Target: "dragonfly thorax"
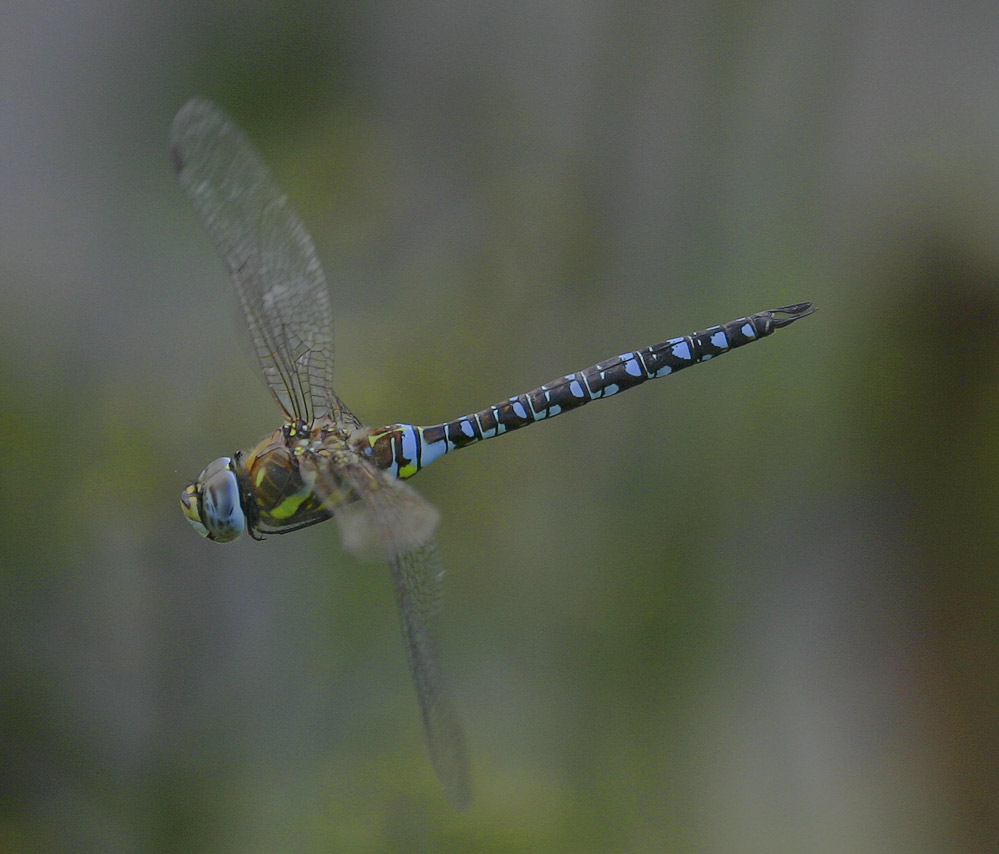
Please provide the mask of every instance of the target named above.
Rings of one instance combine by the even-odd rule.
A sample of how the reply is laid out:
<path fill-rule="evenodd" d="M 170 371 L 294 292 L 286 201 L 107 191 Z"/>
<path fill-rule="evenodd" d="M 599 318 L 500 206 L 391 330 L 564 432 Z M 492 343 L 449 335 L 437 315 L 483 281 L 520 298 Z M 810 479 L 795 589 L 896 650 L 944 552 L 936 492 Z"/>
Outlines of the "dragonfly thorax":
<path fill-rule="evenodd" d="M 237 538 L 246 529 L 246 517 L 242 506 L 239 483 L 233 462 L 230 457 L 221 457 L 208 465 L 201 473 L 196 481 L 185 488 L 181 496 L 182 511 L 198 533 L 216 542 L 228 542 Z"/>

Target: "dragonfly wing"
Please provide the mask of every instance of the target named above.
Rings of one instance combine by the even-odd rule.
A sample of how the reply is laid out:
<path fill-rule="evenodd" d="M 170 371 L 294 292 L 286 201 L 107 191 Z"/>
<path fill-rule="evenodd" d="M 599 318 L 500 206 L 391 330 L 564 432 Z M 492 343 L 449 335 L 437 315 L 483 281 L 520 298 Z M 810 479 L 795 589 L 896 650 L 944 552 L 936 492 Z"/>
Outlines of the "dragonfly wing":
<path fill-rule="evenodd" d="M 308 422 L 328 412 L 340 424 L 352 427 L 358 424 L 332 390 L 333 349 L 331 308 L 328 288 L 311 237 L 247 137 L 221 110 L 205 99 L 192 99 L 177 113 L 171 128 L 171 153 L 179 181 L 223 257 L 247 321 L 256 355 L 268 386 L 289 418 Z"/>
<path fill-rule="evenodd" d="M 449 800 L 459 809 L 467 807 L 471 799 L 470 775 L 463 731 L 441 669 L 436 635 L 443 568 L 436 542 L 431 539 L 421 544 L 397 551 L 390 562 L 410 669 L 419 700 L 429 752 L 433 766 Z"/>
<path fill-rule="evenodd" d="M 337 466 L 336 476 L 341 496 L 345 479 L 360 502 L 333 505 L 346 542 L 354 552 L 369 554 L 375 547 L 390 563 L 410 670 L 420 705 L 431 762 L 449 800 L 461 810 L 471 801 L 470 775 L 463 731 L 441 666 L 437 633 L 442 597 L 443 566 L 435 538 L 438 516 L 436 509 L 411 487 L 381 470 L 371 468 L 358 459 L 355 463 Z M 316 488 L 322 495 L 324 475 L 317 472 Z"/>

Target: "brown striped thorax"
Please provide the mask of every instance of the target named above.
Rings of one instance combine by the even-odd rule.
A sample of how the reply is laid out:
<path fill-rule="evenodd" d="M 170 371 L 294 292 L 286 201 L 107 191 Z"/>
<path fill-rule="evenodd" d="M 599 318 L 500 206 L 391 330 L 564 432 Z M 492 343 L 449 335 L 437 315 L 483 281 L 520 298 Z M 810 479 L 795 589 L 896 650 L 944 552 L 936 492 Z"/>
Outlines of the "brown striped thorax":
<path fill-rule="evenodd" d="M 302 421 L 287 423 L 248 451 L 215 460 L 182 493 L 182 509 L 198 532 L 217 542 L 229 542 L 245 531 L 257 540 L 266 534 L 288 533 L 331 518 L 335 507 L 357 501 L 356 491 L 347 482 L 336 477 L 336 472 L 350 466 L 366 465 L 362 457 L 388 469 L 395 459 L 377 451 L 365 439 L 369 431 L 356 431 L 359 440 L 345 439 L 332 418 L 319 418 L 311 426 Z M 387 440 L 378 445 L 380 450 L 391 446 Z M 322 488 L 317 488 L 316 479 L 322 476 Z"/>

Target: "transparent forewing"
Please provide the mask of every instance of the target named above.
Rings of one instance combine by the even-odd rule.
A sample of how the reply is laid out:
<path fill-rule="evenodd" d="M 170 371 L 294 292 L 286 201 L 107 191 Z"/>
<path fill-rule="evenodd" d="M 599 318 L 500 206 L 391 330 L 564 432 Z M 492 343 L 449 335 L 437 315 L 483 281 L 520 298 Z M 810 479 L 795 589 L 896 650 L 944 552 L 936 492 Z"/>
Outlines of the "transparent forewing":
<path fill-rule="evenodd" d="M 328 411 L 338 423 L 357 424 L 332 392 L 333 349 L 331 307 L 327 285 L 310 236 L 246 136 L 212 102 L 194 98 L 179 111 L 171 127 L 171 156 L 181 184 L 224 259 L 248 323 L 255 352 L 268 385 L 289 418 L 309 422 Z"/>
<path fill-rule="evenodd" d="M 352 504 L 332 503 L 346 543 L 366 557 L 375 550 L 387 559 L 391 568 L 408 661 L 420 705 L 431 762 L 449 800 L 458 808 L 465 808 L 471 800 L 470 775 L 463 730 L 455 709 L 440 662 L 437 633 L 442 597 L 443 567 L 435 539 L 438 516 L 436 509 L 413 489 L 382 470 L 374 469 L 358 461 L 337 468 L 338 482 L 347 481 L 360 501 Z M 318 471 L 315 483 L 317 493 L 334 486 L 334 480 Z"/>

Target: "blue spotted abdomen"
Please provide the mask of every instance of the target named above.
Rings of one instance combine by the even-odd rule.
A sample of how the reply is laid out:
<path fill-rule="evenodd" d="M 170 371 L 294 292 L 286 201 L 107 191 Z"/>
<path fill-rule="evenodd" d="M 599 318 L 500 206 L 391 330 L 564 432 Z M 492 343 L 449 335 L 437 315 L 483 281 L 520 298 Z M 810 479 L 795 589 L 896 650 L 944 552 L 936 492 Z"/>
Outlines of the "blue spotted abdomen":
<path fill-rule="evenodd" d="M 652 379 L 668 375 L 769 335 L 775 330 L 811 313 L 810 303 L 802 303 L 756 314 L 688 335 L 667 340 L 640 350 L 626 353 L 547 383 L 537 388 L 449 422 L 426 427 L 399 424 L 365 431 L 360 443 L 378 465 L 391 469 L 400 477 L 408 477 L 446 453 L 563 413 L 595 400 L 608 397 Z"/>

